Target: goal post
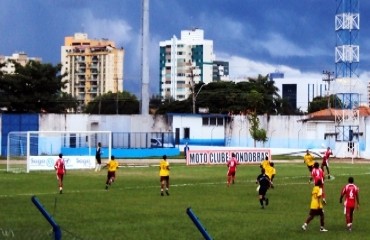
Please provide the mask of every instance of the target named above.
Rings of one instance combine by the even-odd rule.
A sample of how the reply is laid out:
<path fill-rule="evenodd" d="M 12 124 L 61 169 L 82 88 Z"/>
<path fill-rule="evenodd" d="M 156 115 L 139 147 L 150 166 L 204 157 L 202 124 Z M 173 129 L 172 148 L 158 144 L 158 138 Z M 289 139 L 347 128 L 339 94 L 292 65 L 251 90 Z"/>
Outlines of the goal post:
<path fill-rule="evenodd" d="M 60 152 L 65 160 L 67 169 L 90 169 L 95 167 L 95 153 L 98 142 L 102 145 L 103 157 L 107 158 L 112 155 L 112 131 L 25 131 L 21 132 L 9 132 L 7 142 L 7 172 L 27 172 L 35 170 L 52 170 L 55 162 Z"/>

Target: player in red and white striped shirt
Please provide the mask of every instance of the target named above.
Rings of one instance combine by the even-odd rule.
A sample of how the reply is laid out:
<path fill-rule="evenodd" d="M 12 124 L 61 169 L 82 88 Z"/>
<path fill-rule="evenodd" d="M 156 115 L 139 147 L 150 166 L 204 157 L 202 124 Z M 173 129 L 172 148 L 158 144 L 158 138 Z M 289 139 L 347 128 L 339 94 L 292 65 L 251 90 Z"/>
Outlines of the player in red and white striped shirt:
<path fill-rule="evenodd" d="M 353 214 L 355 208 L 359 209 L 359 188 L 354 184 L 354 180 L 353 177 L 349 177 L 348 180 L 348 184 L 344 186 L 341 192 L 340 199 L 339 203 L 342 203 L 342 200 L 345 195 L 344 207 L 344 211 L 347 225 L 347 229 L 350 231 L 352 230 Z"/>

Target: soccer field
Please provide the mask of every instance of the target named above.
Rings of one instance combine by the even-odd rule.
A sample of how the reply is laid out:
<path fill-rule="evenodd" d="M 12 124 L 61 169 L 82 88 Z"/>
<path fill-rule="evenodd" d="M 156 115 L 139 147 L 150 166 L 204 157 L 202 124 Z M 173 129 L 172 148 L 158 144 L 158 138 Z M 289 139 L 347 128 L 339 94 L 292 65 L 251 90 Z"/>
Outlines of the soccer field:
<path fill-rule="evenodd" d="M 347 239 L 366 239 L 370 236 L 369 207 L 370 192 L 368 187 L 370 170 L 370 164 L 332 163 L 330 169 L 335 179 L 325 181 L 325 187 L 328 203 L 325 207 L 325 226 L 329 232 L 319 232 L 319 218 L 315 219 L 310 223 L 307 231 L 302 231 L 301 227 L 308 214 L 312 189 L 313 185 L 308 183 L 308 170 L 303 163 L 275 163 L 277 174 L 274 181 L 275 188 L 267 192 L 271 204 L 264 209 L 260 208 L 256 188 L 255 179 L 260 172 L 259 165 L 242 165 L 238 167 L 236 183 L 228 188 L 226 184 L 226 166 L 186 166 L 182 164 L 171 164 L 170 186 L 170 196 L 160 196 L 160 188 L 158 172 L 158 166 L 136 167 L 122 167 L 118 170 L 116 181 L 109 190 L 105 190 L 106 170 L 97 173 L 93 171 L 69 171 L 65 178 L 63 194 L 59 194 L 55 172 L 8 173 L 4 171 L 5 166 L 0 166 L 0 231 L 0 239 L 52 239 L 52 228 L 30 200 L 35 195 L 60 226 L 62 230 L 62 239 L 203 239 L 202 235 L 186 213 L 186 209 L 190 207 L 213 239 Z M 355 213 L 352 233 L 346 230 L 343 208 L 339 201 L 341 188 L 346 184 L 349 176 L 353 176 L 356 184 L 360 187 L 360 210 Z"/>

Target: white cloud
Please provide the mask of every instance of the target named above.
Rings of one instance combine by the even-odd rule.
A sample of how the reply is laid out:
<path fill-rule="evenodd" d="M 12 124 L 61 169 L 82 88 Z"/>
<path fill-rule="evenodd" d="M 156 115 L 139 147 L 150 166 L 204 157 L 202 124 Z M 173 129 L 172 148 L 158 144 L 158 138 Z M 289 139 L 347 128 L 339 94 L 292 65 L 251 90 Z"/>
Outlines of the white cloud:
<path fill-rule="evenodd" d="M 83 21 L 84 31 L 89 34 L 89 38 L 106 38 L 115 41 L 117 47 L 123 47 L 127 44 L 132 41 L 133 37 L 132 27 L 125 21 L 120 19 L 95 18 L 91 11 L 86 11 L 83 17 Z"/>
<path fill-rule="evenodd" d="M 269 52 L 271 56 L 277 57 L 281 57 L 300 56 L 300 57 L 307 56 L 313 56 L 322 55 L 326 52 L 316 47 L 311 47 L 309 46 L 306 48 L 299 47 L 298 45 L 288 39 L 287 39 L 280 34 L 276 33 L 269 33 L 267 39 L 259 41 L 254 44 L 258 47 L 261 47 Z"/>
<path fill-rule="evenodd" d="M 250 77 L 255 77 L 259 75 L 259 74 L 264 76 L 270 73 L 277 72 L 275 71 L 283 72 L 284 74 L 296 77 L 302 75 L 301 71 L 284 65 L 275 65 L 263 62 L 259 62 L 255 61 L 239 56 L 234 55 L 230 55 L 223 53 L 217 53 L 220 59 L 224 60 L 229 62 L 229 70 L 231 78 Z"/>
<path fill-rule="evenodd" d="M 289 82 L 294 82 L 299 84 L 300 82 L 304 83 L 325 84 L 322 80 L 324 76 L 320 73 L 314 72 L 303 72 L 297 69 L 284 65 L 275 65 L 263 62 L 258 62 L 239 56 L 222 53 L 217 53 L 223 61 L 228 61 L 229 65 L 230 79 L 236 81 L 250 77 L 257 77 L 259 74 L 264 76 L 277 71 L 284 73 L 284 81 Z M 367 85 L 369 84 L 370 76 L 370 72 L 364 72 L 357 78 L 347 79 L 343 80 L 339 79 L 331 82 L 330 92 L 333 94 L 338 93 L 359 93 L 361 103 L 367 102 Z"/>

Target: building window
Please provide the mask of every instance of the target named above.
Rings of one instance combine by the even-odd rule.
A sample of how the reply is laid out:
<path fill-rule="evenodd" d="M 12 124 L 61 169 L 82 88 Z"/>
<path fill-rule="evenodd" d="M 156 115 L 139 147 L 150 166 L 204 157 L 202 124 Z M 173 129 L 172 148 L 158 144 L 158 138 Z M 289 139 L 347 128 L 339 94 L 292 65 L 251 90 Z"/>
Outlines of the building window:
<path fill-rule="evenodd" d="M 307 123 L 307 131 L 316 131 L 316 124 L 314 123 Z"/>
<path fill-rule="evenodd" d="M 212 126 L 217 125 L 216 118 L 215 117 L 211 117 L 210 120 L 210 125 Z"/>
<path fill-rule="evenodd" d="M 223 120 L 223 118 L 219 117 L 217 119 L 217 126 L 223 126 L 224 125 Z"/>
<path fill-rule="evenodd" d="M 190 137 L 190 128 L 184 128 L 184 139 L 189 139 Z"/>
<path fill-rule="evenodd" d="M 209 124 L 209 118 L 205 117 L 203 117 L 202 120 L 202 125 L 204 126 L 208 126 Z"/>

